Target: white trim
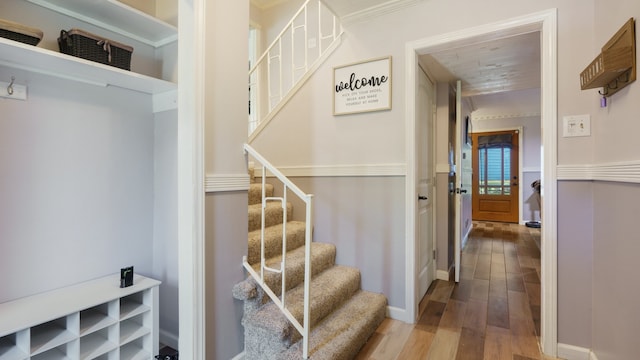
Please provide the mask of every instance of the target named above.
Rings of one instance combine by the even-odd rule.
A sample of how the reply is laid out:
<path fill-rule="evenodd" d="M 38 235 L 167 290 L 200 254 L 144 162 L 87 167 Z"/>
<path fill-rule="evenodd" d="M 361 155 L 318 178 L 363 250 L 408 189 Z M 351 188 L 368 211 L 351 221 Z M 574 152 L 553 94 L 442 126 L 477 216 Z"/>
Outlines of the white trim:
<path fill-rule="evenodd" d="M 556 171 L 557 163 L 557 90 L 558 86 L 557 73 L 558 62 L 557 45 L 557 9 L 551 9 L 538 14 L 542 26 L 541 33 L 541 118 L 542 133 L 541 135 L 543 150 L 541 161 L 542 167 L 542 187 L 541 191 L 544 219 L 544 226 L 541 233 L 542 254 L 541 269 L 542 274 L 541 299 L 541 335 L 540 339 L 543 354 L 556 357 L 558 340 L 557 301 L 558 296 L 557 265 L 557 179 Z"/>
<path fill-rule="evenodd" d="M 178 51 L 179 76 L 180 80 L 178 95 L 178 210 L 178 267 L 180 289 L 179 294 L 179 349 L 183 359 L 202 360 L 206 359 L 205 350 L 205 299 L 204 286 L 205 282 L 204 259 L 204 135 L 204 64 L 206 45 L 204 37 L 205 31 L 205 0 L 179 0 L 179 21 L 180 25 Z"/>
<path fill-rule="evenodd" d="M 159 342 L 162 344 L 169 346 L 174 349 L 178 349 L 179 347 L 179 337 L 175 334 L 163 329 L 159 329 Z"/>
<path fill-rule="evenodd" d="M 416 71 L 419 67 L 418 55 L 410 43 L 406 43 L 405 48 L 406 53 L 405 60 L 405 148 L 406 163 L 405 192 L 405 301 L 406 318 L 405 323 L 414 324 L 418 320 L 419 310 L 419 303 L 416 299 L 416 291 L 418 290 L 416 260 L 416 237 L 417 233 L 416 220 L 417 202 L 416 175 L 416 154 L 417 150 L 416 143 L 416 106 L 415 101 L 419 79 Z"/>
<path fill-rule="evenodd" d="M 312 166 L 291 166 L 277 167 L 285 176 L 290 177 L 355 177 L 378 176 L 406 176 L 406 168 L 405 164 L 397 164 L 367 164 L 345 165 L 330 165 L 326 166 L 322 165 Z M 262 168 L 254 168 L 259 174 Z"/>
<path fill-rule="evenodd" d="M 607 181 L 629 183 L 640 183 L 640 160 L 633 161 L 597 164 L 593 165 L 588 164 L 582 165 L 559 165 L 557 168 L 558 176 L 558 180 L 576 180 L 599 181 Z"/>
<path fill-rule="evenodd" d="M 387 306 L 386 311 L 386 317 L 396 320 L 403 321 L 406 317 L 406 311 L 407 310 L 396 307 L 391 306 Z"/>
<path fill-rule="evenodd" d="M 353 13 L 341 15 L 341 21 L 344 25 L 351 24 L 359 21 L 370 20 L 371 18 L 380 16 L 400 10 L 400 9 L 415 5 L 422 0 L 391 0 L 384 3 L 353 12 Z M 333 11 L 333 10 L 329 5 L 328 7 Z"/>
<path fill-rule="evenodd" d="M 409 42 L 406 45 L 405 84 L 406 148 L 407 166 L 406 189 L 406 254 L 413 254 L 415 250 L 414 220 L 412 216 L 414 203 L 412 195 L 415 191 L 413 176 L 414 170 L 415 145 L 412 131 L 415 123 L 415 70 L 418 54 L 427 54 L 455 47 L 460 47 L 477 42 L 479 38 L 486 40 L 502 38 L 507 36 L 539 31 L 541 35 L 541 120 L 543 147 L 542 161 L 543 167 L 542 175 L 543 185 L 542 194 L 544 198 L 542 211 L 545 215 L 542 236 L 542 287 L 541 291 L 542 309 L 541 323 L 542 331 L 541 342 L 543 351 L 546 355 L 555 356 L 557 352 L 557 181 L 556 173 L 557 157 L 557 10 L 556 8 L 498 22 Z M 412 256 L 407 256 L 406 273 L 406 307 L 411 324 L 415 321 L 416 311 L 414 307 L 415 279 L 415 270 Z"/>
<path fill-rule="evenodd" d="M 440 174 L 444 173 L 445 174 L 449 174 L 451 169 L 451 168 L 449 164 L 436 164 L 436 173 L 440 173 Z"/>
<path fill-rule="evenodd" d="M 598 358 L 596 354 L 592 351 L 590 353 L 590 360 L 598 360 Z"/>
<path fill-rule="evenodd" d="M 243 352 L 237 355 L 230 360 L 244 360 L 246 356 L 245 353 L 245 351 L 243 351 Z"/>
<path fill-rule="evenodd" d="M 436 272 L 436 278 L 440 280 L 447 281 L 449 281 L 449 272 L 445 270 L 438 269 Z"/>
<path fill-rule="evenodd" d="M 152 103 L 153 113 L 157 113 L 170 110 L 174 110 L 178 108 L 178 93 L 177 89 L 161 93 L 155 94 L 152 97 Z"/>
<path fill-rule="evenodd" d="M 589 360 L 595 357 L 595 356 L 589 349 L 575 346 L 566 344 L 558 343 L 558 352 L 557 356 L 560 358 L 570 360 Z"/>
<path fill-rule="evenodd" d="M 250 182 L 250 178 L 248 174 L 207 174 L 205 181 L 205 192 L 209 193 L 212 192 L 241 191 L 245 191 L 249 189 Z"/>
<path fill-rule="evenodd" d="M 535 117 L 539 117 L 541 116 L 540 112 L 535 112 L 531 113 L 526 113 L 504 114 L 497 114 L 475 115 L 472 112 L 472 120 L 487 120 L 510 119 L 522 118 Z"/>

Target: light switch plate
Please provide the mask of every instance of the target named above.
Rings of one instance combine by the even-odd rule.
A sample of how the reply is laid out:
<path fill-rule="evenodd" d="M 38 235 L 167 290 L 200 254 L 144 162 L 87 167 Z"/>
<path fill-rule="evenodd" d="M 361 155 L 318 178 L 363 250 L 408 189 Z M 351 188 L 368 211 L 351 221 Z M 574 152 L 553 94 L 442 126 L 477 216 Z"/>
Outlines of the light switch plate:
<path fill-rule="evenodd" d="M 590 126 L 590 114 L 584 115 L 572 115 L 563 117 L 563 137 L 582 137 L 591 135 Z"/>

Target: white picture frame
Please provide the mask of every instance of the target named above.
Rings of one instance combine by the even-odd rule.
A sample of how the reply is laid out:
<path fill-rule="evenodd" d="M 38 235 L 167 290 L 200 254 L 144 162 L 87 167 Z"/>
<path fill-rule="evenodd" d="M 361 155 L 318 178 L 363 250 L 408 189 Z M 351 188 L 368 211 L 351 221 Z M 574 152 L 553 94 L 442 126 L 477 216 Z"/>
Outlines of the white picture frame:
<path fill-rule="evenodd" d="M 392 107 L 392 60 L 390 56 L 362 61 L 355 63 L 334 67 L 333 72 L 333 115 L 342 115 L 385 110 L 390 110 Z"/>

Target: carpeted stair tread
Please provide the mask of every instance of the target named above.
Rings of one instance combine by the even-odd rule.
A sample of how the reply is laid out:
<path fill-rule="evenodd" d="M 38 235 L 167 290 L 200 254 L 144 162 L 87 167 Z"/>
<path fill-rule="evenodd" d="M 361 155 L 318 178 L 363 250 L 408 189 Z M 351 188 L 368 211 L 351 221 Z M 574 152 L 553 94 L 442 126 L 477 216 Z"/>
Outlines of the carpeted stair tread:
<path fill-rule="evenodd" d="M 262 183 L 250 183 L 248 194 L 248 205 L 258 204 L 261 203 L 262 197 Z M 274 188 L 272 184 L 267 183 L 265 186 L 265 197 L 272 197 L 274 192 Z"/>
<path fill-rule="evenodd" d="M 313 326 L 351 297 L 360 288 L 360 273 L 358 269 L 342 266 L 333 266 L 312 278 L 311 284 L 310 321 Z M 248 317 L 246 323 L 256 327 L 265 329 L 283 339 L 288 337 L 290 345 L 300 339 L 300 334 L 286 321 L 286 326 L 282 326 L 283 322 L 275 319 L 279 316 L 283 316 L 275 303 L 269 302 Z M 303 313 L 304 282 L 286 293 L 286 307 L 293 317 L 302 323 Z"/>
<path fill-rule="evenodd" d="M 265 226 L 269 227 L 283 222 L 283 210 L 280 201 L 268 201 L 265 210 Z M 262 204 L 254 204 L 248 206 L 248 231 L 253 231 L 261 228 Z M 293 214 L 293 209 L 291 204 L 287 202 L 287 219 L 291 221 Z"/>
<path fill-rule="evenodd" d="M 286 253 L 286 275 L 287 289 L 292 289 L 304 282 L 305 252 L 305 247 L 303 246 Z M 335 265 L 336 248 L 335 245 L 325 243 L 311 242 L 312 270 L 312 276 L 319 273 Z M 281 274 L 267 271 L 265 271 L 265 281 L 275 294 L 280 295 L 281 291 Z M 266 265 L 271 268 L 279 269 L 282 256 L 277 256 L 271 258 L 266 261 Z M 259 263 L 252 266 L 256 272 L 260 273 L 260 266 Z"/>
<path fill-rule="evenodd" d="M 265 258 L 281 255 L 282 251 L 282 224 L 278 224 L 265 228 Z M 289 251 L 304 245 L 305 241 L 306 222 L 290 221 L 286 223 L 287 249 Z M 261 256 L 261 229 L 248 232 L 248 254 L 247 259 L 250 264 L 255 264 L 260 262 Z"/>
<path fill-rule="evenodd" d="M 309 346 L 310 360 L 346 360 L 353 359 L 382 322 L 385 317 L 387 301 L 385 295 L 364 291 L 358 291 L 354 296 L 324 319 L 311 332 Z M 299 341 L 276 358 L 284 360 L 302 359 L 302 342 Z"/>

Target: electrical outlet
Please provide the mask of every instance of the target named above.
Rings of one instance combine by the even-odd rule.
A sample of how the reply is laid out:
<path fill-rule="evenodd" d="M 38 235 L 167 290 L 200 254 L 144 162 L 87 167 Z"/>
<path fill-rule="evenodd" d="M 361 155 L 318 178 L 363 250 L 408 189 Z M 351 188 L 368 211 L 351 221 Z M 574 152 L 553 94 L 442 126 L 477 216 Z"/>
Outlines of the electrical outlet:
<path fill-rule="evenodd" d="M 563 137 L 577 137 L 590 136 L 590 114 L 584 115 L 579 115 L 563 116 Z"/>

